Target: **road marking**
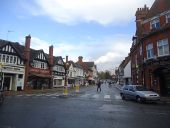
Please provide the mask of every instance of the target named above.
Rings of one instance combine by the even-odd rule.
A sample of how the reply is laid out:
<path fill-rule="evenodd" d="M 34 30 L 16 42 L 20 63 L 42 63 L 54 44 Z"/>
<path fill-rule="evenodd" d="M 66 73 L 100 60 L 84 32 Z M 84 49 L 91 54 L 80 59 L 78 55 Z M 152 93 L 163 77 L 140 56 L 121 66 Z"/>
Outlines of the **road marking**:
<path fill-rule="evenodd" d="M 80 97 L 84 98 L 89 96 L 91 94 L 87 94 L 80 96 Z"/>
<path fill-rule="evenodd" d="M 96 94 L 91 97 L 93 98 L 99 98 L 99 94 Z"/>
<path fill-rule="evenodd" d="M 116 94 L 115 99 L 121 99 L 121 98 L 118 94 L 117 96 Z"/>
<path fill-rule="evenodd" d="M 106 99 L 110 99 L 110 95 L 105 95 L 104 98 Z"/>

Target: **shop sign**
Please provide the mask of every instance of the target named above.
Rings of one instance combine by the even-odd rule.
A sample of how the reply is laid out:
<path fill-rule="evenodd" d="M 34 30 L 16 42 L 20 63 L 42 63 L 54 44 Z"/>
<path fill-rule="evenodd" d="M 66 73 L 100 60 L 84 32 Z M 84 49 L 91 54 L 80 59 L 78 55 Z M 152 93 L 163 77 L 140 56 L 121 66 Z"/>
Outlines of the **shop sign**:
<path fill-rule="evenodd" d="M 22 68 L 10 66 L 3 66 L 4 71 L 5 70 L 12 71 L 16 72 L 14 71 L 19 72 L 17 71 L 22 72 L 25 70 Z"/>
<path fill-rule="evenodd" d="M 30 72 L 32 73 L 41 74 L 46 74 L 50 75 L 50 71 L 45 69 L 32 68 L 30 68 Z"/>

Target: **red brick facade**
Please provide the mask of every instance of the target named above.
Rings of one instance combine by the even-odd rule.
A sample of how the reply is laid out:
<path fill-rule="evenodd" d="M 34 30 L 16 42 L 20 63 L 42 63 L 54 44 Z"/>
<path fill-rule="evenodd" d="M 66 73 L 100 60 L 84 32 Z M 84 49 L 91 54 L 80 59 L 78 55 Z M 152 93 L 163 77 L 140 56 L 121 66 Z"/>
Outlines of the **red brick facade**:
<path fill-rule="evenodd" d="M 169 14 L 170 16 L 170 1 L 168 0 L 155 0 L 155 1 L 151 8 L 149 10 L 146 6 L 143 8 L 138 9 L 136 13 L 136 35 L 133 39 L 133 44 L 131 49 L 132 71 L 132 78 L 133 84 L 140 84 L 144 85 L 149 89 L 151 89 L 158 92 L 162 95 L 170 95 L 170 22 L 166 19 Z"/>

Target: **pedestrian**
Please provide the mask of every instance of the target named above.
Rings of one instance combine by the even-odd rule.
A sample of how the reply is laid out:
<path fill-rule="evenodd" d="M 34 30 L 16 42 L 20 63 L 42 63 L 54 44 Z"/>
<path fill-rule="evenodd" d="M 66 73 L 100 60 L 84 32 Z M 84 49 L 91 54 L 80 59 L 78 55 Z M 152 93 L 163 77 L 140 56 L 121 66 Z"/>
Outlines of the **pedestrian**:
<path fill-rule="evenodd" d="M 101 93 L 101 84 L 100 79 L 97 83 L 97 92 L 100 90 Z"/>

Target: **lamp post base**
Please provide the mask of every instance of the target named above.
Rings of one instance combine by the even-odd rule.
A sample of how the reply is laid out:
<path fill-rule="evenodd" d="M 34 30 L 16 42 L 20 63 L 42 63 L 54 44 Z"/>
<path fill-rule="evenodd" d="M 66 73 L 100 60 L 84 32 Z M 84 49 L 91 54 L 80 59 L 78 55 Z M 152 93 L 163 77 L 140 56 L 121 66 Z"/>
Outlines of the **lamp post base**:
<path fill-rule="evenodd" d="M 64 95 L 68 95 L 68 87 L 64 87 L 64 92 L 63 93 Z"/>
<path fill-rule="evenodd" d="M 77 93 L 80 92 L 80 88 L 79 85 L 76 85 L 76 91 Z"/>

